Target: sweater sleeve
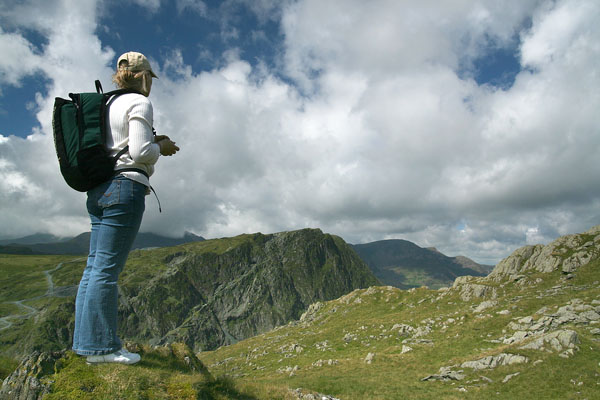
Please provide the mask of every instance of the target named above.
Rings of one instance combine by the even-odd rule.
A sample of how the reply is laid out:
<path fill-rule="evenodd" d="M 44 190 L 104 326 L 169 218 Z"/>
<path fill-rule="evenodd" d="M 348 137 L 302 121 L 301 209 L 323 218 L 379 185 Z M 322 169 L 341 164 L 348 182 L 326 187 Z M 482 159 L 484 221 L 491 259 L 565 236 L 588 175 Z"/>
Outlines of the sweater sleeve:
<path fill-rule="evenodd" d="M 159 158 L 160 152 L 160 148 L 158 144 L 154 143 L 154 138 L 152 130 L 153 118 L 153 110 L 151 102 L 146 98 L 140 96 L 140 99 L 132 104 L 128 114 L 129 134 L 129 153 L 132 159 L 135 163 L 150 164 L 155 164 Z"/>

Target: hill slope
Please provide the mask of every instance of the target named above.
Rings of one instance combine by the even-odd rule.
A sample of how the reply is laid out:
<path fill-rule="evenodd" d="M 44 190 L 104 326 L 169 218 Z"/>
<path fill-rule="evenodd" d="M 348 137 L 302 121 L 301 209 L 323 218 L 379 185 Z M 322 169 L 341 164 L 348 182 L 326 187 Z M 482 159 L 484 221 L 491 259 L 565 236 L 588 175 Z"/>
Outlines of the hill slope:
<path fill-rule="evenodd" d="M 68 354 L 55 363 L 44 372 L 23 364 L 7 382 L 26 382 L 17 375 L 34 377 L 56 398 L 116 398 L 126 387 L 129 398 L 148 398 L 148 385 L 153 388 L 157 398 L 168 398 L 167 390 L 171 389 L 170 398 L 306 399 L 318 392 L 327 394 L 316 398 L 363 399 L 482 399 L 597 398 L 599 384 L 598 357 L 600 350 L 600 226 L 583 234 L 564 237 L 546 246 L 528 246 L 518 250 L 498 265 L 489 277 L 460 277 L 451 288 L 440 290 L 419 289 L 403 290 L 391 287 L 374 287 L 356 290 L 335 300 L 313 303 L 299 320 L 237 343 L 197 355 L 209 372 L 192 373 L 162 350 L 149 354 L 140 368 L 116 366 L 86 367 L 80 359 Z M 207 377 L 224 375 L 234 378 L 235 384 L 225 379 L 211 385 Z M 187 364 L 198 365 L 189 353 Z M 211 393 L 202 392 L 207 388 L 216 389 Z"/>
<path fill-rule="evenodd" d="M 435 289 L 451 285 L 457 277 L 467 275 L 484 276 L 491 271 L 491 267 L 478 264 L 468 258 L 460 256 L 456 257 L 448 257 L 433 248 L 422 248 L 411 242 L 404 240 L 384 240 L 365 244 L 353 245 L 354 249 L 369 266 L 377 278 L 385 284 L 404 289 L 415 287 L 426 286 Z"/>
<path fill-rule="evenodd" d="M 305 388 L 342 399 L 457 399 L 508 398 L 530 399 L 551 398 L 597 398 L 599 384 L 598 357 L 600 347 L 600 226 L 583 234 L 564 237 L 546 246 L 530 246 L 519 250 L 499 264 L 490 277 L 459 277 L 451 288 L 437 291 L 424 289 L 401 290 L 390 287 L 373 287 L 366 290 L 357 290 L 336 300 L 312 305 L 301 319 L 271 332 L 199 356 L 213 374 L 236 377 L 238 384 L 266 393 L 268 387 Z"/>
<path fill-rule="evenodd" d="M 368 268 L 341 238 L 324 234 L 318 228 L 268 235 L 258 234 L 195 242 L 175 247 L 132 251 L 120 279 L 119 329 L 123 338 L 154 344 L 181 341 L 196 351 L 211 349 L 255 335 L 297 318 L 312 302 L 334 299 L 357 288 L 367 287 L 379 283 Z M 72 339 L 74 298 L 85 258 L 68 262 L 56 255 L 53 259 L 59 264 L 39 265 L 43 257 L 29 258 L 22 256 L 9 265 L 10 257 L 6 255 L 0 285 L 3 289 L 0 299 L 4 308 L 0 328 L 0 349 L 7 355 L 24 355 L 34 351 L 61 350 L 69 347 Z"/>

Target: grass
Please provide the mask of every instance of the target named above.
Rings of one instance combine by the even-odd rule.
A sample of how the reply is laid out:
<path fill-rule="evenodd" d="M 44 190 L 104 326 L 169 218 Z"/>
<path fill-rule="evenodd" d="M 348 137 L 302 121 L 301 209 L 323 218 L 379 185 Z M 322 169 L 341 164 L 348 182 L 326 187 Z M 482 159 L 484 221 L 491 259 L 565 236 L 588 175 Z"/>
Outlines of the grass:
<path fill-rule="evenodd" d="M 554 398 L 597 398 L 600 382 L 598 366 L 599 343 L 586 326 L 568 326 L 577 331 L 582 342 L 576 354 L 568 359 L 540 351 L 518 349 L 518 345 L 508 345 L 490 342 L 512 332 L 506 327 L 513 319 L 533 315 L 544 306 L 554 311 L 576 297 L 588 303 L 595 299 L 600 300 L 600 263 L 596 261 L 580 268 L 573 279 L 565 281 L 561 273 L 542 274 L 534 272 L 526 273 L 525 284 L 517 282 L 481 282 L 497 288 L 497 305 L 476 314 L 472 309 L 480 300 L 464 302 L 457 291 L 442 292 L 425 289 L 402 290 L 386 288 L 361 290 L 325 304 L 317 313 L 313 322 L 290 324 L 263 335 L 211 352 L 200 353 L 199 357 L 213 374 L 231 376 L 243 388 L 250 388 L 259 394 L 276 387 L 283 391 L 289 388 L 302 387 L 344 399 L 438 399 L 514 398 L 525 399 Z M 440 367 L 456 365 L 503 352 L 525 355 L 530 358 L 529 364 L 502 366 L 492 370 L 474 371 L 463 368 L 466 379 L 456 382 L 422 382 L 421 378 L 437 372 Z M 432 332 L 422 337 L 432 340 L 434 344 L 402 343 L 405 338 L 391 329 L 396 324 L 407 324 L 413 327 L 432 325 Z M 552 296 L 540 296 L 560 284 L 563 290 Z M 369 352 L 376 354 L 371 365 L 364 361 Z M 317 360 L 334 360 L 334 364 L 318 366 Z M 292 345 L 301 345 L 301 352 L 289 351 Z M 402 354 L 403 344 L 412 347 L 412 351 Z M 502 382 L 508 374 L 517 374 L 506 383 Z M 503 310 L 510 310 L 508 315 L 496 314 Z M 352 335 L 349 342 L 344 341 L 345 334 Z M 327 346 L 318 346 L 325 341 L 329 342 Z M 480 376 L 493 380 L 488 382 Z"/>
<path fill-rule="evenodd" d="M 47 282 L 45 278 L 44 271 L 50 270 L 56 267 L 58 263 L 74 259 L 74 256 L 46 256 L 14 255 L 0 254 L 0 305 L 8 302 L 26 299 L 44 295 L 47 289 Z"/>
<path fill-rule="evenodd" d="M 600 299 L 600 261 L 595 261 L 578 269 L 572 279 L 568 279 L 559 271 L 547 274 L 527 270 L 518 281 L 472 281 L 493 287 L 497 292 L 496 304 L 479 313 L 473 310 L 483 299 L 462 300 L 460 290 L 433 290 L 425 288 L 406 290 L 384 287 L 357 290 L 338 299 L 323 303 L 320 309 L 307 317 L 266 333 L 220 349 L 195 355 L 183 345 L 174 345 L 169 348 L 142 347 L 142 362 L 134 366 L 108 365 L 88 366 L 82 358 L 70 353 L 56 367 L 56 374 L 45 378 L 47 383 L 52 382 L 52 393 L 43 399 L 294 399 L 290 389 L 303 388 L 304 393 L 322 393 L 344 399 L 480 399 L 599 398 L 600 378 L 599 362 L 600 336 L 591 334 L 591 328 L 599 326 L 568 325 L 564 327 L 577 331 L 581 342 L 574 356 L 565 360 L 556 353 L 518 349 L 519 346 L 492 342 L 512 333 L 508 326 L 511 321 L 527 316 L 541 317 L 535 313 L 545 306 L 551 313 L 576 298 L 587 304 Z M 44 329 L 55 330 L 67 324 L 72 314 L 69 298 L 35 297 L 46 292 L 44 272 L 75 257 L 0 256 L 0 270 L 28 282 L 11 291 L 10 279 L 0 280 L 2 287 L 0 309 L 7 313 L 21 312 L 10 302 L 33 296 L 26 304 L 57 317 L 44 325 Z M 168 268 L 184 252 L 220 254 L 258 238 L 259 234 L 187 244 L 174 248 L 132 251 L 122 276 L 124 287 L 143 287 L 144 280 Z M 15 329 L 0 331 L 0 350 L 18 346 L 26 335 L 35 335 L 32 343 L 43 343 L 46 339 L 34 318 L 13 321 Z M 529 357 L 529 363 L 478 371 L 458 367 L 462 363 L 503 352 L 523 355 Z M 85 262 L 77 260 L 52 273 L 55 284 L 59 286 L 75 285 Z M 424 377 L 437 373 L 440 367 L 454 366 L 453 370 L 463 370 L 465 377 L 462 381 L 421 381 Z M 399 324 L 422 329 L 424 342 L 404 341 L 411 338 L 400 334 Z M 6 376 L 16 364 L 4 351 L 0 364 L 6 366 L 0 373 Z M 375 353 L 371 365 L 364 361 L 369 353 Z M 504 378 L 517 373 L 505 384 Z"/>
<path fill-rule="evenodd" d="M 83 357 L 78 356 L 71 352 L 57 363 L 55 374 L 45 378 L 45 382 L 52 385 L 51 393 L 45 396 L 43 400 L 74 400 L 93 399 L 130 400 L 145 399 L 151 400 L 174 399 L 188 400 L 205 399 L 229 399 L 252 400 L 253 396 L 239 390 L 229 378 L 213 378 L 185 345 L 175 344 L 169 347 L 152 348 L 144 347 L 138 350 L 142 355 L 142 361 L 132 366 L 111 364 L 88 365 Z"/>

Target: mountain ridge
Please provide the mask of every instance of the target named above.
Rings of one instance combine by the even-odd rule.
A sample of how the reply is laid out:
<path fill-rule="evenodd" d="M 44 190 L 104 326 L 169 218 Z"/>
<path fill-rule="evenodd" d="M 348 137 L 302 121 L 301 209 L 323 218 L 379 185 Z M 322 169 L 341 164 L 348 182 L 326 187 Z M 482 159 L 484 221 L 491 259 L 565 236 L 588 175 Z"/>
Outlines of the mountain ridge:
<path fill-rule="evenodd" d="M 434 248 L 422 248 L 410 241 L 399 239 L 389 239 L 363 244 L 356 244 L 352 246 L 362 259 L 371 267 L 376 277 L 386 284 L 405 289 L 426 285 L 434 289 L 452 285 L 456 277 L 465 275 L 484 276 L 491 272 L 492 267 L 479 264 L 464 256 L 448 257 Z"/>
<path fill-rule="evenodd" d="M 86 254 L 89 250 L 89 244 L 90 232 L 85 232 L 73 237 L 59 238 L 53 235 L 41 234 L 37 234 L 15 239 L 4 240 L 0 241 L 0 254 L 29 254 L 42 255 L 40 254 L 65 255 Z M 183 236 L 178 238 L 172 238 L 152 233 L 140 232 L 137 235 L 132 247 L 134 249 L 156 247 L 169 247 L 191 242 L 205 240 L 204 238 L 189 232 L 185 232 Z"/>
<path fill-rule="evenodd" d="M 332 299 L 357 288 L 379 283 L 367 266 L 341 238 L 324 233 L 318 229 L 303 230 L 264 235 L 260 233 L 239 235 L 235 237 L 191 242 L 180 246 L 132 250 L 119 280 L 119 326 L 124 338 L 156 344 L 178 341 L 183 342 L 196 351 L 210 349 L 235 342 L 285 323 L 299 316 L 312 302 Z M 14 313 L 14 318 L 2 319 L 0 343 L 12 354 L 25 354 L 34 351 L 60 350 L 69 347 L 72 339 L 74 298 L 86 257 L 64 262 L 37 268 L 35 258 L 31 259 L 38 278 L 32 279 L 33 273 L 22 267 L 23 277 L 28 279 L 29 297 L 20 297 L 12 279 L 1 281 L 5 307 Z"/>

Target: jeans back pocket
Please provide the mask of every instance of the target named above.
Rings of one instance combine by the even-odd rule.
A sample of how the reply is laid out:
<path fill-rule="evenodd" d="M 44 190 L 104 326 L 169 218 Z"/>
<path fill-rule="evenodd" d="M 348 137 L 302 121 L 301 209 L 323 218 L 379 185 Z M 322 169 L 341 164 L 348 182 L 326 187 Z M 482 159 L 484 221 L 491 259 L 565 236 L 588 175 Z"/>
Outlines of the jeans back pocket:
<path fill-rule="evenodd" d="M 116 204 L 120 204 L 122 195 L 121 196 L 122 186 L 122 180 L 117 179 L 113 179 L 111 183 L 105 192 L 100 197 L 98 201 L 98 206 L 102 208 L 106 208 Z"/>

